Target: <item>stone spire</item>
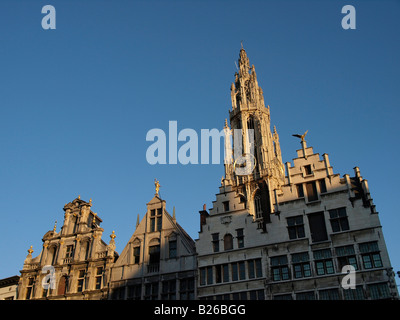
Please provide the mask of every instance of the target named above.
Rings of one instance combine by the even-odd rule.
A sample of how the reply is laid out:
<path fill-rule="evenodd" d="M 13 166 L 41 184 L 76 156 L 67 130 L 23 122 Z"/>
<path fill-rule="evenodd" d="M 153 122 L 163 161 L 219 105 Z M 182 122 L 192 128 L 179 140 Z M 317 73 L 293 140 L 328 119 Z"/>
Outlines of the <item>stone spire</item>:
<path fill-rule="evenodd" d="M 226 122 L 224 131 L 232 130 L 234 156 L 233 164 L 225 163 L 225 179 L 231 181 L 233 188 L 236 188 L 238 193 L 246 195 L 249 205 L 250 213 L 255 215 L 255 210 L 253 206 L 253 202 L 256 192 L 261 192 L 261 196 L 267 202 L 263 206 L 263 222 L 268 222 L 270 213 L 274 213 L 274 202 L 275 196 L 285 182 L 285 178 L 278 133 L 275 126 L 271 132 L 270 113 L 270 108 L 265 106 L 263 92 L 258 83 L 255 67 L 251 65 L 245 50 L 242 46 L 239 53 L 238 66 L 234 81 L 231 85 L 231 94 L 232 110 L 229 111 L 230 129 Z M 250 174 L 243 175 L 237 168 L 244 165 L 238 162 L 237 155 L 251 159 L 255 162 L 246 160 L 245 167 L 249 165 L 254 168 Z M 237 152 L 238 143 L 242 149 Z M 237 131 L 243 134 L 238 136 Z"/>

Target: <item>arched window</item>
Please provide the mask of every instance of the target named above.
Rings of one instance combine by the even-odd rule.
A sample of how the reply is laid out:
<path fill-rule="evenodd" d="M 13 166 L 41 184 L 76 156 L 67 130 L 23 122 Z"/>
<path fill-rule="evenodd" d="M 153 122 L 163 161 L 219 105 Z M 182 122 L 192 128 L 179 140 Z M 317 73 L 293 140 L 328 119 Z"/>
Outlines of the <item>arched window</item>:
<path fill-rule="evenodd" d="M 225 252 L 227 250 L 232 250 L 233 248 L 233 238 L 231 234 L 225 234 L 224 239 L 224 248 Z"/>
<path fill-rule="evenodd" d="M 260 191 L 257 191 L 257 192 L 254 198 L 254 204 L 255 214 L 256 218 L 260 218 L 262 217 L 262 213 L 261 196 Z"/>

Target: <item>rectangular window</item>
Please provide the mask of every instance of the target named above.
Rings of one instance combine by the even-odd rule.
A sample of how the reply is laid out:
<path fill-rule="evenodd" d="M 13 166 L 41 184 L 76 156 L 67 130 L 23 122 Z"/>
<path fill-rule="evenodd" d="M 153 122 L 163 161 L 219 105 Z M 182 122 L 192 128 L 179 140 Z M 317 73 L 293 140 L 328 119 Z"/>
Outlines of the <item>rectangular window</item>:
<path fill-rule="evenodd" d="M 212 268 L 213 270 L 212 266 L 208 266 L 210 267 L 207 267 L 207 284 L 212 284 L 213 282 L 213 272 Z"/>
<path fill-rule="evenodd" d="M 308 252 L 303 252 L 305 253 L 297 253 L 292 255 L 292 259 L 293 267 L 294 278 L 299 279 L 297 278 L 310 277 L 311 275 L 311 271 Z"/>
<path fill-rule="evenodd" d="M 228 212 L 229 210 L 229 201 L 225 201 L 223 202 L 224 212 Z"/>
<path fill-rule="evenodd" d="M 229 264 L 225 264 L 222 266 L 223 276 L 223 282 L 229 282 Z"/>
<path fill-rule="evenodd" d="M 157 282 L 153 282 L 155 283 L 147 283 L 145 286 L 145 294 L 144 299 L 147 300 L 156 300 L 158 299 L 159 283 Z"/>
<path fill-rule="evenodd" d="M 176 240 L 172 240 L 170 241 L 169 242 L 169 258 L 176 258 L 177 256 L 177 242 Z"/>
<path fill-rule="evenodd" d="M 339 300 L 339 294 L 338 289 L 329 289 L 325 290 L 320 290 L 319 293 L 319 299 L 322 300 Z"/>
<path fill-rule="evenodd" d="M 258 289 L 260 290 L 253 290 L 249 292 L 250 296 L 250 300 L 265 300 L 264 291 L 263 289 Z"/>
<path fill-rule="evenodd" d="M 27 300 L 31 299 L 32 291 L 33 293 L 34 282 L 34 278 L 32 277 L 28 279 L 28 282 L 26 290 L 26 294 L 25 299 Z"/>
<path fill-rule="evenodd" d="M 237 281 L 238 279 L 238 267 L 237 263 L 233 263 L 231 264 L 232 270 L 232 281 Z"/>
<path fill-rule="evenodd" d="M 316 187 L 316 185 L 315 181 L 310 182 L 306 183 L 306 188 L 307 192 L 308 202 L 314 201 L 318 200 L 318 195 Z"/>
<path fill-rule="evenodd" d="M 185 278 L 180 280 L 180 299 L 183 300 L 194 300 L 194 297 L 195 281 L 193 277 L 189 277 L 191 278 Z"/>
<path fill-rule="evenodd" d="M 155 230 L 155 220 L 156 222 L 155 218 L 150 218 L 150 232 L 154 232 Z"/>
<path fill-rule="evenodd" d="M 85 269 L 84 271 L 83 269 L 78 271 L 77 286 L 77 292 L 82 292 L 84 289 L 84 285 Z"/>
<path fill-rule="evenodd" d="M 345 300 L 364 300 L 365 298 L 363 287 L 361 284 L 360 286 L 356 286 L 356 288 L 354 289 L 349 289 L 343 290 Z"/>
<path fill-rule="evenodd" d="M 128 286 L 128 299 L 131 300 L 141 300 L 141 293 L 142 287 L 139 283 L 139 285 L 134 285 Z"/>
<path fill-rule="evenodd" d="M 216 233 L 212 234 L 212 240 L 213 252 L 219 252 L 219 233 Z"/>
<path fill-rule="evenodd" d="M 374 242 L 369 242 L 360 244 L 359 247 L 363 263 L 364 269 L 379 268 L 383 266 L 381 258 L 379 251 L 378 243 L 376 241 Z"/>
<path fill-rule="evenodd" d="M 382 299 L 390 299 L 391 297 L 387 283 L 381 283 L 377 284 L 374 284 L 368 285 L 368 289 L 371 297 L 373 300 Z"/>
<path fill-rule="evenodd" d="M 162 217 L 157 217 L 157 231 L 160 231 L 162 228 Z"/>
<path fill-rule="evenodd" d="M 311 175 L 312 173 L 311 165 L 306 165 L 304 166 L 305 174 L 307 175 Z"/>
<path fill-rule="evenodd" d="M 246 262 L 243 261 L 239 262 L 239 278 L 240 280 L 244 280 L 245 278 L 245 263 Z"/>
<path fill-rule="evenodd" d="M 160 246 L 158 245 L 154 245 L 156 246 L 151 246 L 149 247 L 150 263 L 159 263 L 160 257 Z"/>
<path fill-rule="evenodd" d="M 162 284 L 161 299 L 164 300 L 176 300 L 176 281 L 175 279 L 173 280 L 163 281 Z"/>
<path fill-rule="evenodd" d="M 281 256 L 273 257 L 271 259 L 271 266 L 273 281 L 279 281 L 291 279 L 290 278 L 288 263 L 288 260 L 286 255 Z"/>
<path fill-rule="evenodd" d="M 318 180 L 321 194 L 322 193 L 326 193 L 327 191 L 325 179 L 321 179 L 319 180 Z"/>
<path fill-rule="evenodd" d="M 222 281 L 222 267 L 221 265 L 217 265 L 215 266 L 216 276 L 216 283 L 221 283 Z"/>
<path fill-rule="evenodd" d="M 237 240 L 238 248 L 243 248 L 244 246 L 244 236 L 243 229 L 238 229 L 236 230 L 237 234 Z"/>
<path fill-rule="evenodd" d="M 330 220 L 331 225 L 332 227 L 332 231 L 335 232 L 345 231 L 349 230 L 349 225 L 347 216 L 346 212 L 346 208 L 339 208 L 337 209 L 329 210 Z"/>
<path fill-rule="evenodd" d="M 134 264 L 139 264 L 140 260 L 140 246 L 136 246 L 138 247 L 134 247 Z"/>
<path fill-rule="evenodd" d="M 356 257 L 353 245 L 346 245 L 348 246 L 343 246 L 335 248 L 335 251 L 338 258 L 338 264 L 340 271 L 346 265 L 351 265 L 356 269 L 354 270 L 358 270 L 357 260 Z"/>
<path fill-rule="evenodd" d="M 325 221 L 324 212 L 316 212 L 318 213 L 313 213 L 308 215 L 308 218 L 310 227 L 311 237 L 313 242 L 318 242 L 327 240 L 328 238 Z"/>
<path fill-rule="evenodd" d="M 206 268 L 200 268 L 200 285 L 205 285 L 206 283 Z"/>
<path fill-rule="evenodd" d="M 103 267 L 97 267 L 96 271 L 95 282 L 95 289 L 101 289 L 102 285 L 103 269 Z"/>
<path fill-rule="evenodd" d="M 289 235 L 289 239 L 296 239 L 305 237 L 304 225 L 303 220 L 303 216 L 299 215 L 301 216 L 298 216 L 287 218 L 288 230 Z"/>
<path fill-rule="evenodd" d="M 73 245 L 68 245 L 66 248 L 66 253 L 65 258 L 72 258 L 73 256 Z"/>
<path fill-rule="evenodd" d="M 296 296 L 296 300 L 315 300 L 315 295 L 314 291 L 307 291 L 309 292 L 305 292 L 297 293 Z"/>
<path fill-rule="evenodd" d="M 317 275 L 321 275 L 332 274 L 334 273 L 334 269 L 331 251 L 330 249 L 323 249 L 319 250 L 313 251 L 315 262 L 316 271 Z"/>
<path fill-rule="evenodd" d="M 262 277 L 262 270 L 261 263 L 261 259 L 253 259 L 247 261 L 248 267 L 248 278 L 251 279 L 255 278 Z"/>
<path fill-rule="evenodd" d="M 296 185 L 297 193 L 298 197 L 300 198 L 304 197 L 304 193 L 303 186 L 302 184 L 298 184 Z"/>

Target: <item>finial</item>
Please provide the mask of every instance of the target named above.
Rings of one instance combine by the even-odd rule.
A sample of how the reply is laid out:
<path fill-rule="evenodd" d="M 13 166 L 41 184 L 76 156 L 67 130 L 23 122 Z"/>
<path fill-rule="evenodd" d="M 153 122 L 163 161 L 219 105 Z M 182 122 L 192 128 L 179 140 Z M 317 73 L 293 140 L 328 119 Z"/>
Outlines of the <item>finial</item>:
<path fill-rule="evenodd" d="M 139 226 L 140 222 L 140 217 L 138 213 L 137 217 L 136 228 Z"/>
<path fill-rule="evenodd" d="M 90 197 L 89 204 L 92 204 L 92 199 Z"/>
<path fill-rule="evenodd" d="M 82 199 L 81 198 L 80 194 L 79 196 L 78 194 L 78 200 Z"/>
<path fill-rule="evenodd" d="M 225 119 L 225 128 L 229 127 L 228 126 L 227 119 Z"/>
<path fill-rule="evenodd" d="M 245 49 L 243 47 L 243 40 L 241 40 L 241 49 Z"/>
<path fill-rule="evenodd" d="M 175 209 L 175 205 L 173 208 L 173 220 L 175 221 L 176 220 Z"/>
<path fill-rule="evenodd" d="M 57 220 L 55 220 L 55 225 L 54 223 L 53 231 L 56 232 L 57 222 Z"/>
<path fill-rule="evenodd" d="M 32 249 L 32 244 L 28 250 L 27 250 L 29 254 L 31 254 L 35 251 Z"/>
<path fill-rule="evenodd" d="M 159 193 L 159 190 L 160 186 L 159 181 L 156 179 L 154 179 L 155 187 L 156 191 L 156 195 L 160 194 Z"/>
<path fill-rule="evenodd" d="M 115 231 L 113 230 L 111 235 L 110 236 L 111 240 L 114 240 L 116 238 Z"/>

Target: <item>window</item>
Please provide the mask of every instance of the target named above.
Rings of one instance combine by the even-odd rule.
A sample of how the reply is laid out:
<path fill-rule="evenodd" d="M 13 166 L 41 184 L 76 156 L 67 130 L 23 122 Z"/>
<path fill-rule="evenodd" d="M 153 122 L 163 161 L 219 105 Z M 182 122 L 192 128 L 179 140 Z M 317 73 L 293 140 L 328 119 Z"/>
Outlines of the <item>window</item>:
<path fill-rule="evenodd" d="M 305 167 L 304 165 L 304 170 L 306 175 L 311 175 L 312 173 L 311 165 L 306 165 Z"/>
<path fill-rule="evenodd" d="M 319 180 L 318 180 L 321 194 L 322 193 L 326 193 L 327 191 L 325 179 L 321 179 Z"/>
<path fill-rule="evenodd" d="M 308 218 L 310 227 L 311 237 L 313 242 L 317 242 L 324 241 L 328 239 L 325 222 L 324 212 L 316 212 L 318 213 L 313 213 L 308 215 Z"/>
<path fill-rule="evenodd" d="M 177 241 L 175 240 L 170 240 L 169 243 L 169 258 L 176 258 L 177 256 Z"/>
<path fill-rule="evenodd" d="M 26 294 L 25 299 L 27 300 L 31 299 L 32 292 L 33 292 L 34 283 L 34 279 L 35 278 L 31 277 L 27 279 L 29 280 L 28 281 L 26 290 Z"/>
<path fill-rule="evenodd" d="M 140 260 L 140 246 L 137 246 L 133 248 L 134 262 L 134 264 L 139 264 Z"/>
<path fill-rule="evenodd" d="M 243 280 L 245 279 L 245 262 L 243 261 L 239 261 L 241 262 L 235 262 L 231 264 L 232 268 L 232 281 Z"/>
<path fill-rule="evenodd" d="M 101 289 L 102 285 L 103 268 L 104 267 L 97 267 L 96 271 L 95 282 L 95 289 Z"/>
<path fill-rule="evenodd" d="M 149 246 L 149 259 L 148 272 L 150 273 L 159 271 L 160 253 L 160 247 L 159 245 Z"/>
<path fill-rule="evenodd" d="M 221 265 L 217 265 L 215 266 L 216 276 L 216 283 L 221 283 L 222 281 L 222 267 Z"/>
<path fill-rule="evenodd" d="M 219 252 L 219 233 L 216 233 L 212 234 L 212 240 L 213 252 Z"/>
<path fill-rule="evenodd" d="M 206 267 L 200 268 L 200 285 L 212 284 L 213 282 L 213 273 L 212 266 L 208 266 L 210 267 Z"/>
<path fill-rule="evenodd" d="M 273 296 L 273 300 L 291 300 L 293 299 L 291 294 L 283 294 L 281 295 L 275 295 Z"/>
<path fill-rule="evenodd" d="M 331 251 L 330 249 L 320 249 L 322 250 L 317 250 L 313 252 L 315 261 L 316 271 L 317 275 L 321 275 L 332 274 L 334 273 L 334 270 Z"/>
<path fill-rule="evenodd" d="M 296 185 L 297 193 L 298 197 L 300 198 L 304 197 L 304 193 L 303 186 L 302 184 L 298 184 Z"/>
<path fill-rule="evenodd" d="M 293 217 L 287 218 L 288 229 L 289 237 L 290 239 L 294 239 L 301 238 L 305 237 L 304 226 L 303 220 L 303 216 L 295 216 L 297 217 Z"/>
<path fill-rule="evenodd" d="M 294 278 L 299 279 L 297 278 L 310 277 L 311 275 L 311 270 L 309 260 L 309 256 L 308 252 L 303 252 L 305 253 L 297 253 L 292 255 L 292 259 L 293 267 Z"/>
<path fill-rule="evenodd" d="M 141 295 L 142 287 L 139 283 L 139 285 L 134 285 L 128 286 L 128 299 L 131 300 L 141 300 Z"/>
<path fill-rule="evenodd" d="M 234 249 L 233 248 L 233 238 L 231 234 L 225 234 L 224 239 L 224 249 L 225 251 L 230 250 Z"/>
<path fill-rule="evenodd" d="M 261 259 L 253 259 L 247 261 L 248 267 L 248 278 L 250 279 L 262 277 L 262 270 Z"/>
<path fill-rule="evenodd" d="M 162 229 L 162 208 L 158 208 L 157 211 L 154 209 L 150 210 L 150 232 L 159 231 Z"/>
<path fill-rule="evenodd" d="M 338 300 L 340 299 L 338 289 L 329 289 L 325 290 L 320 290 L 319 293 L 319 299 L 322 300 Z"/>
<path fill-rule="evenodd" d="M 253 290 L 249 292 L 250 298 L 250 300 L 265 300 L 264 291 L 263 289 L 258 289 L 260 290 Z"/>
<path fill-rule="evenodd" d="M 288 260 L 286 255 L 281 256 L 273 257 L 271 259 L 271 266 L 273 281 L 277 281 L 286 280 L 290 279 L 288 263 Z"/>
<path fill-rule="evenodd" d="M 229 264 L 226 264 L 222 265 L 223 278 L 223 282 L 229 282 Z"/>
<path fill-rule="evenodd" d="M 374 284 L 368 285 L 368 289 L 371 297 L 373 300 L 378 299 L 390 299 L 391 297 L 389 291 L 388 285 L 385 283 L 381 283 L 377 284 Z"/>
<path fill-rule="evenodd" d="M 158 298 L 159 283 L 158 282 L 154 282 L 152 283 L 147 283 L 145 286 L 145 293 L 144 300 L 157 300 Z"/>
<path fill-rule="evenodd" d="M 73 245 L 68 245 L 66 248 L 66 253 L 65 258 L 72 258 L 73 256 Z"/>
<path fill-rule="evenodd" d="M 296 293 L 296 300 L 315 300 L 315 295 L 314 291 L 310 291 L 306 292 Z"/>
<path fill-rule="evenodd" d="M 208 267 L 207 268 L 207 284 L 212 284 L 213 282 L 213 271 L 211 266 L 210 266 Z"/>
<path fill-rule="evenodd" d="M 381 259 L 381 257 L 379 251 L 378 243 L 376 242 L 367 242 L 369 243 L 364 243 L 359 245 L 359 249 L 362 257 L 363 265 L 365 269 L 378 268 L 383 266 Z"/>
<path fill-rule="evenodd" d="M 191 278 L 185 278 L 180 280 L 180 299 L 183 300 L 194 300 L 194 293 L 195 281 L 193 277 L 189 277 Z"/>
<path fill-rule="evenodd" d="M 318 196 L 317 192 L 316 185 L 315 181 L 310 182 L 306 183 L 306 188 L 308 200 L 308 202 L 314 201 L 318 200 Z"/>
<path fill-rule="evenodd" d="M 224 212 L 228 212 L 229 210 L 229 201 L 225 201 L 223 202 Z"/>
<path fill-rule="evenodd" d="M 365 298 L 363 287 L 361 284 L 360 286 L 356 286 L 356 288 L 354 289 L 349 289 L 343 290 L 345 300 L 364 300 Z"/>
<path fill-rule="evenodd" d="M 348 246 L 344 246 L 335 248 L 335 251 L 338 258 L 338 266 L 341 271 L 343 267 L 347 265 L 351 265 L 356 269 L 354 270 L 358 270 L 357 260 L 355 254 L 354 248 L 353 245 L 346 245 Z"/>
<path fill-rule="evenodd" d="M 77 287 L 77 292 L 82 292 L 84 289 L 84 283 L 85 271 L 83 268 L 82 270 L 78 270 Z"/>
<path fill-rule="evenodd" d="M 244 236 L 243 229 L 238 229 L 236 230 L 237 234 L 237 244 L 238 248 L 243 248 L 244 246 Z"/>
<path fill-rule="evenodd" d="M 162 282 L 162 286 L 161 299 L 164 300 L 176 300 L 176 280 L 174 279 L 172 280 L 164 281 Z"/>
<path fill-rule="evenodd" d="M 258 191 L 255 197 L 254 196 L 254 200 L 255 214 L 256 218 L 262 218 L 262 212 L 261 197 Z"/>
<path fill-rule="evenodd" d="M 329 210 L 330 220 L 333 232 L 337 232 L 349 230 L 349 225 L 347 216 L 346 212 L 346 208 L 339 208 L 337 209 Z"/>

